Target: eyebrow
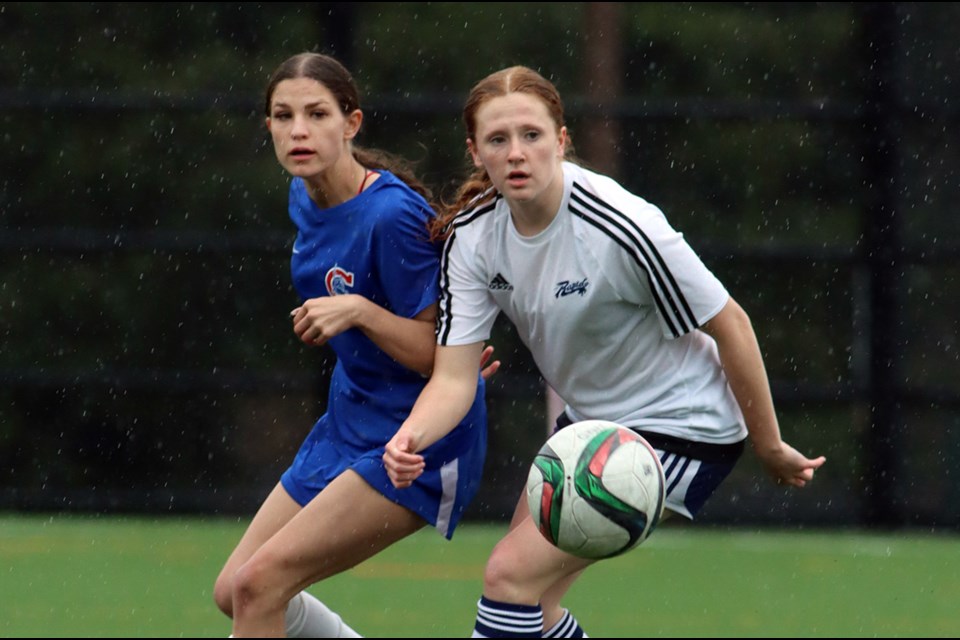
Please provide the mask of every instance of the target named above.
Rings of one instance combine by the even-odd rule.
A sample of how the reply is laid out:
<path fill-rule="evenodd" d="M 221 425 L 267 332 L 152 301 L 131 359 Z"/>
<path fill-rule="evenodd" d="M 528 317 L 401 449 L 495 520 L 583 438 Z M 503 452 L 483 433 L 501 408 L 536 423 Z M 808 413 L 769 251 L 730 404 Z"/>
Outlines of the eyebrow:
<path fill-rule="evenodd" d="M 485 133 L 486 137 L 496 134 L 506 134 L 511 129 L 517 129 L 522 133 L 533 131 L 541 132 L 545 130 L 544 126 L 537 124 L 524 123 L 516 126 L 517 127 L 509 126 L 498 126 Z"/>
<path fill-rule="evenodd" d="M 320 107 L 328 107 L 330 103 L 326 99 L 322 99 L 306 104 L 302 108 L 309 109 Z M 280 107 L 291 108 L 291 105 L 285 102 L 278 101 L 273 104 L 273 108 Z"/>

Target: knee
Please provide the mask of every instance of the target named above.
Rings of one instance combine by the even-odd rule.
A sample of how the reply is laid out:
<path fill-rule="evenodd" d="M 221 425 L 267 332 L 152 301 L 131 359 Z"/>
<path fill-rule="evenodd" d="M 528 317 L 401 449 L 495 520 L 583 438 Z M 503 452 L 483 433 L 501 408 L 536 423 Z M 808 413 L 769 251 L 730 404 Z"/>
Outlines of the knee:
<path fill-rule="evenodd" d="M 213 595 L 217 608 L 227 616 L 232 618 L 233 614 L 233 570 L 225 568 L 217 578 L 214 586 Z"/>
<path fill-rule="evenodd" d="M 258 554 L 242 565 L 232 577 L 230 592 L 230 606 L 233 615 L 253 614 L 258 615 L 273 611 L 275 609 L 282 610 L 289 598 L 285 596 L 282 587 L 274 583 L 275 572 L 273 563 Z"/>
<path fill-rule="evenodd" d="M 519 567 L 522 566 L 522 561 L 515 557 L 513 551 L 504 540 L 496 545 L 487 562 L 484 573 L 484 593 L 496 598 L 511 601 L 507 596 L 511 596 L 521 589 L 522 579 L 518 572 Z"/>

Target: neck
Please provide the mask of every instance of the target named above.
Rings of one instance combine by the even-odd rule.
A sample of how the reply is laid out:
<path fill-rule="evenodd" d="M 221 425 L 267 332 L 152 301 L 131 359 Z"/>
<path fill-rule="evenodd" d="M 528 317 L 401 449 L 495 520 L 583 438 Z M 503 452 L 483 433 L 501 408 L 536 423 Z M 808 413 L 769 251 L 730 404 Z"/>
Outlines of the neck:
<path fill-rule="evenodd" d="M 345 159 L 330 167 L 325 171 L 310 177 L 304 178 L 309 196 L 320 208 L 329 208 L 343 203 L 357 195 L 358 188 L 364 178 L 366 170 L 352 155 L 348 155 Z"/>
<path fill-rule="evenodd" d="M 518 233 L 523 236 L 533 236 L 545 230 L 557 216 L 563 197 L 564 182 L 562 171 L 558 170 L 551 184 L 537 197 L 531 200 L 521 201 L 507 200 L 511 213 L 511 218 Z"/>

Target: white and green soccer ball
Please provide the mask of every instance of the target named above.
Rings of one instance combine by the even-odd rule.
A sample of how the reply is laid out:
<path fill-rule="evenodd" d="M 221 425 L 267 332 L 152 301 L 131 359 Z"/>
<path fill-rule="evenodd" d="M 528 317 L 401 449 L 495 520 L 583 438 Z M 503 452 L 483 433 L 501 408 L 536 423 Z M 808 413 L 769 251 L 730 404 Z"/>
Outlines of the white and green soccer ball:
<path fill-rule="evenodd" d="M 659 458 L 648 442 L 636 432 L 610 421 L 588 420 L 571 424 L 552 435 L 542 447 L 532 463 L 526 486 L 527 500 L 534 523 L 545 538 L 563 551 L 583 558 L 598 559 L 616 556 L 634 548 L 647 539 L 662 518 L 665 496 L 665 480 Z"/>

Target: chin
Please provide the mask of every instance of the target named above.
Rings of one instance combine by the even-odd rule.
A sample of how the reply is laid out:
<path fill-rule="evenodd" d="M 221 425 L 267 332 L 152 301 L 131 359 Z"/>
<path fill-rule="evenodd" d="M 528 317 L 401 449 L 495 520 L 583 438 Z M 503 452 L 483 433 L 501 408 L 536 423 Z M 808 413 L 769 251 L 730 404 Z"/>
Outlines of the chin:
<path fill-rule="evenodd" d="M 295 177 L 307 178 L 317 174 L 320 170 L 316 167 L 302 164 L 293 164 L 285 166 L 289 174 Z"/>
<path fill-rule="evenodd" d="M 535 199 L 538 194 L 534 193 L 528 188 L 524 187 L 519 189 L 512 189 L 508 188 L 500 191 L 505 197 L 516 202 L 527 202 Z"/>

